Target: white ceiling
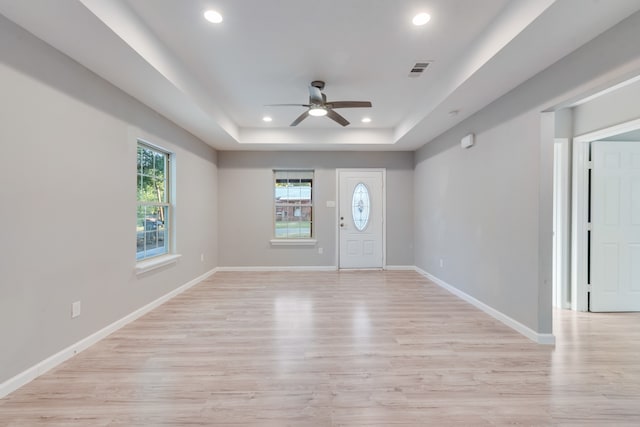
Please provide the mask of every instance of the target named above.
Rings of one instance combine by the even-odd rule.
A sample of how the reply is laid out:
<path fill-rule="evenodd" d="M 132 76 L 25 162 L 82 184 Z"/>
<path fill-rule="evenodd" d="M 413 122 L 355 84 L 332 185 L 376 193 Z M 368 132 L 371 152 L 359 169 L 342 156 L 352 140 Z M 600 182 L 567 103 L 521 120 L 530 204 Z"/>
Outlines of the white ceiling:
<path fill-rule="evenodd" d="M 639 9 L 640 0 L 322 0 L 32 0 L 0 0 L 0 13 L 213 146 L 225 150 L 264 149 L 399 150 L 416 149 Z M 309 82 L 317 79 L 326 81 L 325 92 L 329 100 L 370 100 L 374 108 L 338 110 L 351 124 L 345 129 L 329 119 L 309 117 L 294 129 L 288 125 L 305 110 L 301 107 L 266 107 L 274 103 L 307 103 Z M 408 78 L 410 67 L 418 60 L 435 61 L 420 78 Z M 203 12 L 211 7 L 224 15 L 223 23 L 215 25 L 203 20 Z M 430 12 L 432 20 L 422 28 L 411 25 L 411 18 L 420 11 Z M 274 117 L 271 123 L 262 122 L 263 115 Z M 363 116 L 371 117 L 372 123 L 360 123 Z"/>

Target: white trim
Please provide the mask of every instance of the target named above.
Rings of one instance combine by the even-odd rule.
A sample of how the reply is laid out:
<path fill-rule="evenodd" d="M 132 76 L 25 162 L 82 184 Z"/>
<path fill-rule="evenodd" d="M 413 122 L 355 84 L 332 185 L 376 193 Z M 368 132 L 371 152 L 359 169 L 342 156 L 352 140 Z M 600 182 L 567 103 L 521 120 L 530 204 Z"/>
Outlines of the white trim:
<path fill-rule="evenodd" d="M 569 201 L 571 197 L 569 174 L 571 161 L 569 151 L 571 141 L 567 138 L 555 138 L 554 143 L 554 198 L 553 207 L 554 221 L 553 268 L 553 305 L 558 308 L 569 309 L 571 304 L 570 297 L 570 231 L 571 226 Z"/>
<path fill-rule="evenodd" d="M 340 225 L 340 201 L 339 197 L 340 191 L 340 175 L 339 173 L 341 169 L 336 169 L 335 182 L 336 182 L 335 195 L 335 199 L 336 205 L 334 210 L 335 214 L 335 222 L 334 227 L 335 231 L 335 235 L 334 239 L 335 243 L 335 264 L 337 269 L 339 269 L 340 263 Z"/>
<path fill-rule="evenodd" d="M 589 184 L 589 141 L 580 141 L 574 138 L 573 149 L 572 186 L 572 217 L 571 250 L 571 309 L 575 311 L 588 311 L 588 292 L 587 288 L 588 268 L 588 232 L 587 228 L 588 220 Z"/>
<path fill-rule="evenodd" d="M 136 275 L 140 275 L 159 268 L 169 265 L 177 263 L 179 258 L 183 255 L 180 254 L 169 254 L 147 259 L 136 263 L 135 269 Z"/>
<path fill-rule="evenodd" d="M 270 241 L 271 245 L 276 246 L 312 246 L 317 244 L 317 239 L 271 239 Z"/>
<path fill-rule="evenodd" d="M 217 271 L 222 272 L 258 272 L 281 271 L 337 271 L 339 267 L 333 266 L 257 266 L 229 266 L 225 267 L 218 267 Z M 383 268 L 359 269 L 341 269 L 347 271 L 354 271 L 361 270 L 365 271 L 370 270 L 378 271 L 382 270 L 395 271 L 416 271 L 416 267 L 412 265 L 390 265 Z"/>
<path fill-rule="evenodd" d="M 636 119 L 626 122 L 622 123 L 595 131 L 580 135 L 574 138 L 574 142 L 589 142 L 594 141 L 624 133 L 640 129 L 640 119 Z"/>
<path fill-rule="evenodd" d="M 416 267 L 412 265 L 388 265 L 384 267 L 385 270 L 392 271 L 416 271 Z"/>
<path fill-rule="evenodd" d="M 497 310 L 480 301 L 438 278 L 415 266 L 415 271 L 422 275 L 431 281 L 463 300 L 471 304 L 502 323 L 518 332 L 533 341 L 539 344 L 550 345 L 555 345 L 555 338 L 553 334 L 542 334 L 535 331 Z"/>
<path fill-rule="evenodd" d="M 134 137 L 136 140 L 136 149 L 138 144 L 143 145 L 152 150 L 158 151 L 162 154 L 164 154 L 170 156 L 175 153 L 165 148 L 153 143 L 149 142 L 147 139 L 139 137 Z"/>
<path fill-rule="evenodd" d="M 219 269 L 213 269 L 173 290 L 98 331 L 86 337 L 51 356 L 0 384 L 0 398 L 5 396 L 21 387 L 43 374 L 52 369 L 116 331 L 126 325 L 130 323 L 164 303 L 216 273 Z"/>
<path fill-rule="evenodd" d="M 218 267 L 216 271 L 223 272 L 268 272 L 291 271 L 293 272 L 298 271 L 337 271 L 337 266 L 227 266 L 225 267 Z"/>

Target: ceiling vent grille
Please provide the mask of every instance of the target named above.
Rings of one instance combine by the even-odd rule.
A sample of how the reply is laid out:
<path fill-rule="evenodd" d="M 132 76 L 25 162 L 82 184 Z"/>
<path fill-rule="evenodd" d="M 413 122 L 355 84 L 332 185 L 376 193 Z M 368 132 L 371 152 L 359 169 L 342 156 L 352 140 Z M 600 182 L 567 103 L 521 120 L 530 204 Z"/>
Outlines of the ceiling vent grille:
<path fill-rule="evenodd" d="M 415 78 L 421 76 L 424 71 L 430 66 L 433 61 L 425 60 L 420 60 L 422 61 L 417 61 L 411 68 L 411 69 L 409 73 L 409 77 Z"/>

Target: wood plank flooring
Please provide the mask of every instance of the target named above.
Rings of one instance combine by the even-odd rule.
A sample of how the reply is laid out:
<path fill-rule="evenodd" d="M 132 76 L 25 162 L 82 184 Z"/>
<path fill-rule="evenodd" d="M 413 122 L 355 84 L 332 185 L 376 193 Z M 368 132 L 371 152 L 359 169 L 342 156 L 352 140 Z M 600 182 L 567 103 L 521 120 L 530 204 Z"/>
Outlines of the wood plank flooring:
<path fill-rule="evenodd" d="M 564 425 L 640 425 L 640 313 L 592 314 L 556 312 L 556 347 L 537 345 L 413 272 L 330 272 L 218 273 L 0 401 L 0 426 L 178 426 L 201 425 L 255 426 Z"/>

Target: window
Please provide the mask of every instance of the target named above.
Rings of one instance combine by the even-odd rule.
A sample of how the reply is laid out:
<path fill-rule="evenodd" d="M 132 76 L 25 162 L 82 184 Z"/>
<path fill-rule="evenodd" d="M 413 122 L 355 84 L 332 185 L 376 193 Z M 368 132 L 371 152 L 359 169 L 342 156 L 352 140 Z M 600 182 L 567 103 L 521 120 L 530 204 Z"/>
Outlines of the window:
<path fill-rule="evenodd" d="M 169 187 L 169 170 L 170 154 L 159 149 L 138 141 L 137 150 L 137 209 L 136 246 L 136 260 L 141 260 L 160 255 L 167 254 L 169 250 L 170 200 Z"/>
<path fill-rule="evenodd" d="M 359 231 L 363 231 L 369 223 L 370 206 L 369 191 L 365 184 L 359 182 L 354 189 L 352 200 L 352 216 L 355 227 Z"/>
<path fill-rule="evenodd" d="M 312 235 L 312 195 L 313 171 L 289 170 L 274 170 L 274 238 L 279 239 L 310 239 Z"/>

